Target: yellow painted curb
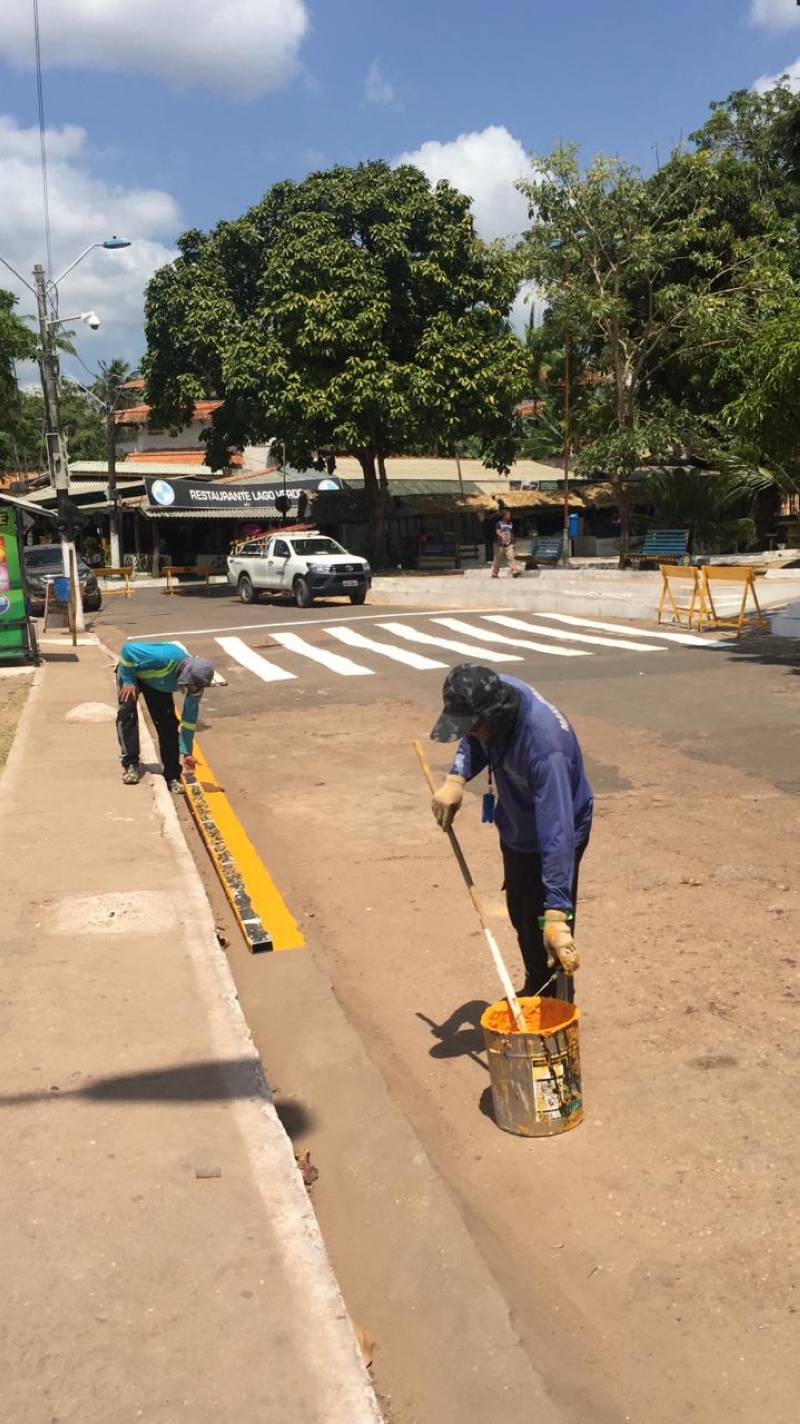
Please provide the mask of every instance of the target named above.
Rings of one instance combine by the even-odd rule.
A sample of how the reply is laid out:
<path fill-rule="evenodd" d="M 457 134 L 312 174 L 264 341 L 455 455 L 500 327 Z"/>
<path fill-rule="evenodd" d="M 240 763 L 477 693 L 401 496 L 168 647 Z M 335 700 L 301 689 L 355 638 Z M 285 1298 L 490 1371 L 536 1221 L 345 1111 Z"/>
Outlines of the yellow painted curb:
<path fill-rule="evenodd" d="M 245 939 L 252 951 L 297 949 L 305 946 L 304 936 L 226 797 L 196 740 L 192 751 L 197 764 L 195 775 L 183 776 L 189 807 L 214 864 Z"/>

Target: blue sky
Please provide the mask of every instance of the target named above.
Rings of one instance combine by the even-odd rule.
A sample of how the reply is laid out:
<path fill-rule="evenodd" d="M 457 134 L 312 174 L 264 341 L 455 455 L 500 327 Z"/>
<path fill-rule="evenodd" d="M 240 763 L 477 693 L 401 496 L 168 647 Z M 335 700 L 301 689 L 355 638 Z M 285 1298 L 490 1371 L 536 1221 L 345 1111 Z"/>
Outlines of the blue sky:
<path fill-rule="evenodd" d="M 321 166 L 379 156 L 416 155 L 432 176 L 448 176 L 474 195 L 479 226 L 490 236 L 518 229 L 524 217 L 511 185 L 529 150 L 546 150 L 562 137 L 579 140 L 585 154 L 604 148 L 646 166 L 704 120 L 710 100 L 792 66 L 800 55 L 800 9 L 793 0 L 576 0 L 410 0 L 394 5 L 365 0 L 142 0 L 127 9 L 115 0 L 40 0 L 52 181 L 51 202 L 57 267 L 111 227 L 136 241 L 126 255 L 95 254 L 65 283 L 61 306 L 95 306 L 105 321 L 101 335 L 80 337 L 83 354 L 136 353 L 141 343 L 139 316 L 143 282 L 158 263 L 168 259 L 177 231 L 240 213 L 273 182 Z M 43 250 L 29 0 L 17 0 L 13 14 L 0 15 L 0 251 L 26 272 Z"/>

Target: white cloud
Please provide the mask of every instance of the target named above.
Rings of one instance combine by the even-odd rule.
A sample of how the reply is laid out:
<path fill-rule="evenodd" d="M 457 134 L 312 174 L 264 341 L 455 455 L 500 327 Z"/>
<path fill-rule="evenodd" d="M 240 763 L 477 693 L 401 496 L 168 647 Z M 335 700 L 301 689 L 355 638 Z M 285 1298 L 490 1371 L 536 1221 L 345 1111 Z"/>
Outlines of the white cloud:
<path fill-rule="evenodd" d="M 378 61 L 373 61 L 370 65 L 365 79 L 364 90 L 364 96 L 367 102 L 373 104 L 381 106 L 390 106 L 395 104 L 397 98 L 395 89 L 391 82 L 387 80 Z"/>
<path fill-rule="evenodd" d="M 800 9 L 795 0 L 752 0 L 751 7 L 751 19 L 753 23 L 772 29 L 785 29 L 800 27 Z"/>
<path fill-rule="evenodd" d="M 298 51 L 310 24 L 304 0 L 187 0 L 70 0 L 49 0 L 42 14 L 42 48 L 44 65 L 129 72 L 162 78 L 177 86 L 204 85 L 247 99 L 284 85 L 297 67 Z M 26 69 L 31 65 L 33 52 L 30 6 L 11 2 L 0 8 L 0 54 Z"/>
<path fill-rule="evenodd" d="M 784 70 L 772 75 L 763 75 L 756 79 L 752 87 L 759 94 L 765 93 L 775 87 L 786 74 L 789 88 L 794 92 L 800 91 L 800 58 L 786 66 Z M 800 14 L 800 7 L 797 12 Z"/>
<path fill-rule="evenodd" d="M 171 241 L 181 225 L 180 209 L 169 192 L 112 184 L 92 174 L 85 130 L 67 125 L 47 132 L 49 187 L 54 275 L 60 274 L 88 245 L 116 234 L 132 241 L 132 247 L 117 251 L 95 250 L 66 278 L 60 289 L 60 311 L 65 315 L 96 308 L 103 327 L 96 337 L 81 325 L 76 332 L 78 348 L 89 365 L 94 366 L 97 356 L 122 355 L 128 359 L 140 357 L 144 343 L 141 330 L 144 286 L 155 270 L 176 255 L 164 242 Z M 38 130 L 20 128 L 13 118 L 0 115 L 0 252 L 31 283 L 33 263 L 45 260 Z M 19 312 L 26 313 L 33 309 L 33 297 L 0 265 L 0 284 L 20 296 Z"/>
<path fill-rule="evenodd" d="M 451 142 L 427 141 L 414 151 L 402 154 L 395 163 L 410 163 L 420 168 L 433 183 L 445 179 L 472 198 L 476 229 L 484 239 L 515 238 L 528 224 L 527 201 L 514 187 L 515 180 L 528 174 L 529 164 L 523 145 L 503 126 L 490 126 L 482 131 L 462 134 Z"/>
<path fill-rule="evenodd" d="M 523 336 L 531 320 L 532 312 L 536 323 L 541 320 L 543 305 L 533 282 L 526 281 L 521 286 L 509 314 L 509 322 L 518 335 Z"/>

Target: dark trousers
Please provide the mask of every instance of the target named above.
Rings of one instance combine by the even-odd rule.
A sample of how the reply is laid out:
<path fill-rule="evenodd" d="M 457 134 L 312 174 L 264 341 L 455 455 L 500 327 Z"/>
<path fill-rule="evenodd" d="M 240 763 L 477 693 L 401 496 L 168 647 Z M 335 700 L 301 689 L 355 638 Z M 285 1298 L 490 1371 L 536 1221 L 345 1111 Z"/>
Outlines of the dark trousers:
<path fill-rule="evenodd" d="M 136 686 L 144 700 L 157 734 L 164 775 L 167 781 L 178 780 L 181 774 L 179 754 L 178 726 L 172 694 L 154 689 L 139 681 Z M 117 732 L 123 767 L 138 765 L 140 758 L 140 744 L 137 700 L 119 700 L 117 715 Z"/>
<path fill-rule="evenodd" d="M 523 853 L 511 850 L 501 842 L 505 876 L 504 886 L 509 917 L 516 932 L 526 971 L 525 993 L 534 994 L 553 972 L 548 966 L 543 934 L 538 922 L 545 912 L 545 891 L 543 883 L 541 857 L 535 853 Z M 572 1002 L 574 998 L 574 978 L 559 970 L 556 980 L 545 991 L 545 995 Z M 579 871 L 580 861 L 588 845 L 587 841 L 576 848 L 572 895 L 573 910 L 576 917 Z M 574 933 L 575 918 L 569 923 Z"/>

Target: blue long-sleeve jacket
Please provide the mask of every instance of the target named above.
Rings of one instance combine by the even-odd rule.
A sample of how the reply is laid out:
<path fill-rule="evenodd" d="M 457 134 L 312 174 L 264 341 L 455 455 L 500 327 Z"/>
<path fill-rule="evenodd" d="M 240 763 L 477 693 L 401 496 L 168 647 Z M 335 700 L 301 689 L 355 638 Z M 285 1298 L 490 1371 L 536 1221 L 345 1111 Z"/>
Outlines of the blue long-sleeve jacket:
<path fill-rule="evenodd" d="M 173 693 L 179 689 L 178 674 L 187 657 L 186 650 L 177 644 L 129 641 L 123 644 L 120 653 L 117 674 L 119 684 L 133 686 L 140 682 L 159 691 Z M 182 755 L 191 755 L 198 719 L 201 694 L 186 691 L 179 730 L 179 747 Z"/>
<path fill-rule="evenodd" d="M 593 804 L 592 792 L 585 775 L 581 750 L 574 731 L 562 713 L 529 686 L 510 676 L 502 675 L 502 680 L 517 690 L 521 700 L 519 716 L 507 745 L 499 751 L 471 736 L 461 740 L 451 770 L 469 781 L 490 764 L 499 796 L 495 819 L 502 843 L 515 852 L 536 852 L 541 856 L 546 908 L 573 910 L 572 893 L 576 847 L 584 845 L 590 834 Z"/>

